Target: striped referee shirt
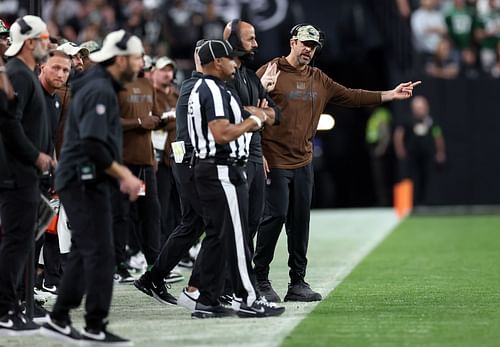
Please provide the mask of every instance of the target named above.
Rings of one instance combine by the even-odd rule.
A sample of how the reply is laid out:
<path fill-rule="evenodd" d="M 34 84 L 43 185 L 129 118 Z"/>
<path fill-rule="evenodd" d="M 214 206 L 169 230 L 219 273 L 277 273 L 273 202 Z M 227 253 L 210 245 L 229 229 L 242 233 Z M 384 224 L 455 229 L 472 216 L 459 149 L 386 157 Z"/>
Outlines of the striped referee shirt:
<path fill-rule="evenodd" d="M 197 81 L 189 97 L 188 114 L 188 129 L 191 141 L 198 158 L 202 159 L 215 158 L 220 160 L 235 159 L 247 159 L 249 154 L 249 146 L 252 133 L 245 133 L 238 138 L 226 144 L 221 145 L 216 143 L 208 124 L 211 121 L 219 119 L 228 119 L 230 123 L 237 124 L 243 121 L 241 104 L 237 96 L 235 97 L 227 88 L 224 82 L 217 78 L 212 76 L 205 76 Z"/>

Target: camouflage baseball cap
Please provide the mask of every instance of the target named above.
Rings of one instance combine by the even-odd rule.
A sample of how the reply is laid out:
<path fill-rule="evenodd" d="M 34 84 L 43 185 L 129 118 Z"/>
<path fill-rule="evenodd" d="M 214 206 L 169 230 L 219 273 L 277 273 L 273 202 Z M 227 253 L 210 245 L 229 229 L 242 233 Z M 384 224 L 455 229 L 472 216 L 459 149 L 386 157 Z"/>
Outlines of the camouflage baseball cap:
<path fill-rule="evenodd" d="M 8 36 L 9 32 L 9 29 L 8 29 L 3 21 L 3 20 L 0 19 L 0 35 L 3 34 L 7 34 Z"/>
<path fill-rule="evenodd" d="M 94 52 L 100 49 L 100 48 L 99 44 L 95 41 L 86 41 L 79 46 L 82 48 L 84 48 L 88 50 L 90 54 L 91 53 Z"/>
<path fill-rule="evenodd" d="M 320 45 L 320 34 L 318 30 L 314 27 L 311 25 L 306 25 L 299 27 L 296 34 L 293 38 L 298 40 L 302 42 L 311 41 L 315 42 L 316 44 Z"/>

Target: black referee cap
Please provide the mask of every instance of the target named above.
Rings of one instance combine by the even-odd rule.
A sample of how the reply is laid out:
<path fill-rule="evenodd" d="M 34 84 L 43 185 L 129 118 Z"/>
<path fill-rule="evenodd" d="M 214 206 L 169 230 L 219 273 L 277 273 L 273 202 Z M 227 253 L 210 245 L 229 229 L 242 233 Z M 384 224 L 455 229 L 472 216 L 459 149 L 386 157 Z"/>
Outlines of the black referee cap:
<path fill-rule="evenodd" d="M 228 41 L 224 40 L 206 40 L 201 46 L 198 53 L 200 60 L 201 64 L 204 65 L 208 64 L 213 61 L 217 58 L 221 58 L 226 57 L 231 58 L 243 55 L 239 52 L 234 51 L 231 45 Z"/>

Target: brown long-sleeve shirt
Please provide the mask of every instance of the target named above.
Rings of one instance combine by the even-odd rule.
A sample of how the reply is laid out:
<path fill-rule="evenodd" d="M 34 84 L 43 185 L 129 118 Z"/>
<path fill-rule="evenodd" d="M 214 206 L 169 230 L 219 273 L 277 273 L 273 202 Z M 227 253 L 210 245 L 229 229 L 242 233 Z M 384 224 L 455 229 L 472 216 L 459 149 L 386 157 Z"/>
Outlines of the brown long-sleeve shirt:
<path fill-rule="evenodd" d="M 156 98 L 156 92 L 150 81 L 145 78 L 140 78 L 124 85 L 125 89 L 118 94 L 119 105 L 121 117 L 125 119 L 132 119 L 137 120 L 139 117 L 143 119 L 150 116 L 150 114 L 161 116 L 158 107 L 158 102 Z M 147 165 L 152 166 L 154 163 L 154 155 L 151 137 L 151 130 L 140 128 L 124 130 L 123 139 L 123 163 L 131 165 Z"/>
<path fill-rule="evenodd" d="M 381 93 L 357 89 L 349 89 L 335 82 L 318 68 L 307 66 L 302 70 L 298 70 L 289 64 L 285 57 L 274 58 L 270 63 L 276 63 L 280 72 L 275 89 L 269 94 L 282 110 L 282 119 L 279 126 L 265 127 L 262 133 L 262 141 L 263 153 L 268 162 L 270 168 L 293 169 L 305 166 L 312 161 L 312 141 L 317 129 L 320 116 L 328 103 L 348 107 L 357 107 L 381 104 Z M 265 71 L 267 63 L 256 72 L 260 78 Z"/>

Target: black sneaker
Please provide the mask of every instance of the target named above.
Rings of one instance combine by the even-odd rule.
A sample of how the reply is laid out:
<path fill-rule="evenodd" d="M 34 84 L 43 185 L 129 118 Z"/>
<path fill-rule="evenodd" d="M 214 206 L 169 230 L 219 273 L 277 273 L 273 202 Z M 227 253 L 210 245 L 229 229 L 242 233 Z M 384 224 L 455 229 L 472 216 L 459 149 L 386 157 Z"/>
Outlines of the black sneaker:
<path fill-rule="evenodd" d="M 231 306 L 232 304 L 233 299 L 233 295 L 228 294 L 224 294 L 219 297 L 219 302 L 224 306 Z"/>
<path fill-rule="evenodd" d="M 84 328 L 81 333 L 81 345 L 86 346 L 98 346 L 107 345 L 124 347 L 127 346 L 133 346 L 132 341 L 121 337 L 115 334 L 108 332 L 105 327 L 103 329 L 99 330 Z"/>
<path fill-rule="evenodd" d="M 46 322 L 47 322 L 47 318 L 49 314 L 49 311 L 35 301 L 33 306 L 34 308 L 33 317 L 33 321 L 38 324 L 42 324 Z"/>
<path fill-rule="evenodd" d="M 41 289 L 42 291 L 47 292 L 55 296 L 59 295 L 58 294 L 58 288 L 54 285 L 49 285 L 45 283 L 45 279 L 42 284 Z"/>
<path fill-rule="evenodd" d="M 238 316 L 242 318 L 261 318 L 281 315 L 285 311 L 285 307 L 278 306 L 274 303 L 267 301 L 265 297 L 261 297 L 255 300 L 251 306 L 249 306 L 241 300 L 236 298 L 233 299 L 233 308 L 237 313 Z"/>
<path fill-rule="evenodd" d="M 38 334 L 40 326 L 35 323 L 21 312 L 10 311 L 0 318 L 0 336 L 28 336 Z"/>
<path fill-rule="evenodd" d="M 134 278 L 130 273 L 126 267 L 118 267 L 114 275 L 114 279 L 115 283 L 122 283 L 120 284 L 126 283 L 130 283 L 134 282 Z"/>
<path fill-rule="evenodd" d="M 300 281 L 292 284 L 289 284 L 287 293 L 284 299 L 285 303 L 287 301 L 310 302 L 315 301 L 321 301 L 322 297 L 320 293 L 314 291 L 310 288 L 309 284 L 304 281 Z"/>
<path fill-rule="evenodd" d="M 268 280 L 257 281 L 257 289 L 259 293 L 259 295 L 265 297 L 268 302 L 272 302 L 277 303 L 281 302 L 281 298 L 279 296 L 274 290 L 271 285 L 271 282 Z"/>
<path fill-rule="evenodd" d="M 177 305 L 177 299 L 172 295 L 168 291 L 167 286 L 163 283 L 154 283 L 151 278 L 151 272 L 145 272 L 139 279 L 134 282 L 134 286 L 139 290 L 148 295 L 154 298 L 160 302 L 164 304 Z"/>
<path fill-rule="evenodd" d="M 81 334 L 73 327 L 69 324 L 57 321 L 51 318 L 50 315 L 47 315 L 46 321 L 40 330 L 41 334 L 48 337 L 53 337 L 67 342 L 79 344 L 82 338 Z"/>
<path fill-rule="evenodd" d="M 234 316 L 235 314 L 234 309 L 225 307 L 222 305 L 212 306 L 208 306 L 201 303 L 197 302 L 194 310 L 191 314 L 192 318 L 198 318 L 202 319 L 209 318 L 221 318 L 225 317 Z"/>

